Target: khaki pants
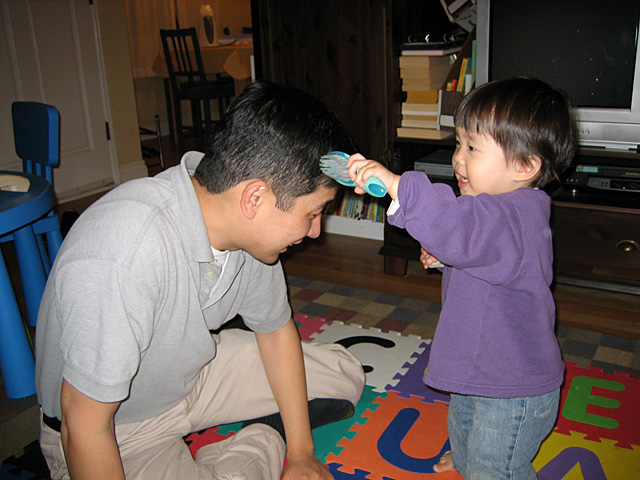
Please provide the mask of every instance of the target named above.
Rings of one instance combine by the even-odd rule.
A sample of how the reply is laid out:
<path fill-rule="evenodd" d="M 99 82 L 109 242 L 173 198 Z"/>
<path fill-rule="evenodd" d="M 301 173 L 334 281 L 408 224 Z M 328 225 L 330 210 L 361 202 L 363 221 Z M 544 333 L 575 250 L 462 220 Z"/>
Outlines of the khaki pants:
<path fill-rule="evenodd" d="M 198 451 L 195 461 L 183 439 L 184 435 L 213 426 L 261 417 L 276 412 L 277 407 L 267 381 L 253 333 L 235 329 L 220 332 L 216 358 L 203 369 L 193 390 L 183 401 L 168 411 L 154 418 L 134 423 L 116 425 L 116 435 L 127 479 L 165 479 L 169 480 L 214 479 L 279 480 L 281 473 L 286 446 L 279 434 L 269 427 L 259 424 L 249 426 L 224 441 L 203 447 Z M 357 403 L 364 387 L 365 379 L 360 362 L 341 346 L 336 344 L 303 343 L 308 392 L 309 398 L 338 398 Z M 54 480 L 69 478 L 59 433 L 42 424 L 40 443 Z"/>

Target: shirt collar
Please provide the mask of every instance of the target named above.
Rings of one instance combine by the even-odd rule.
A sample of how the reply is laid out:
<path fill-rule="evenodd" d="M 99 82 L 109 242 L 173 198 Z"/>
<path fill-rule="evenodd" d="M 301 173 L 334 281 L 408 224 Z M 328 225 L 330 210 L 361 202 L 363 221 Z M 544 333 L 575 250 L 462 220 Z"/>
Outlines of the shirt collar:
<path fill-rule="evenodd" d="M 197 262 L 210 262 L 214 259 L 207 231 L 199 201 L 192 183 L 191 177 L 204 155 L 202 152 L 191 151 L 184 154 L 179 165 L 169 169 L 171 181 L 176 195 L 176 208 L 173 213 L 175 222 L 179 229 L 180 236 L 190 259 Z"/>

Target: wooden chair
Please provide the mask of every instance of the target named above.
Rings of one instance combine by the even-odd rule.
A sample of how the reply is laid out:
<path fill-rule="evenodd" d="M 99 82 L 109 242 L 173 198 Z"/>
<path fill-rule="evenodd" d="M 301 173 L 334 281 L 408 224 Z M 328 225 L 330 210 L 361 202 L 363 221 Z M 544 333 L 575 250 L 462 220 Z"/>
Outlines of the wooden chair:
<path fill-rule="evenodd" d="M 232 78 L 225 78 L 216 73 L 215 79 L 208 79 L 203 64 L 196 29 L 192 27 L 184 29 L 160 30 L 161 38 L 168 71 L 173 101 L 173 114 L 180 153 L 184 151 L 184 140 L 185 128 L 182 122 L 181 101 L 186 100 L 191 102 L 193 124 L 190 128 L 197 134 L 201 134 L 203 122 L 207 136 L 211 133 L 212 123 L 210 101 L 218 100 L 219 114 L 223 113 L 231 98 L 235 95 L 235 86 Z"/>

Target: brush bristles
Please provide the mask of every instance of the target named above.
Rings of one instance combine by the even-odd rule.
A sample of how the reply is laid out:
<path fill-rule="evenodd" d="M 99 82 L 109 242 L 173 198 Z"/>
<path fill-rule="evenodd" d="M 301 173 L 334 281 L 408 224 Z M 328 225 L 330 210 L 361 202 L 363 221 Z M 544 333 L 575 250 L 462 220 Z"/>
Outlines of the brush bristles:
<path fill-rule="evenodd" d="M 320 166 L 323 173 L 337 180 L 344 181 L 351 181 L 348 174 L 347 159 L 336 155 L 323 155 L 320 159 Z"/>

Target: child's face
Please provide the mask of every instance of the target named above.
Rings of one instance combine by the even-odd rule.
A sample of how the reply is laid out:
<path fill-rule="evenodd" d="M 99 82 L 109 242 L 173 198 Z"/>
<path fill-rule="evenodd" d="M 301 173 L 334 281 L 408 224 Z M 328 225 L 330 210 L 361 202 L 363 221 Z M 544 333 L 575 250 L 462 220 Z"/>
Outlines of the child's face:
<path fill-rule="evenodd" d="M 507 163 L 502 149 L 491 136 L 471 133 L 459 128 L 456 131 L 457 146 L 452 159 L 455 174 L 461 194 L 466 195 L 476 196 L 482 193 L 493 194 L 506 193 L 522 187 L 522 183 L 517 181 L 517 169 L 516 162 Z"/>

